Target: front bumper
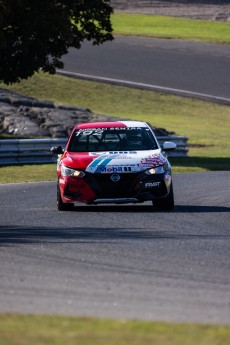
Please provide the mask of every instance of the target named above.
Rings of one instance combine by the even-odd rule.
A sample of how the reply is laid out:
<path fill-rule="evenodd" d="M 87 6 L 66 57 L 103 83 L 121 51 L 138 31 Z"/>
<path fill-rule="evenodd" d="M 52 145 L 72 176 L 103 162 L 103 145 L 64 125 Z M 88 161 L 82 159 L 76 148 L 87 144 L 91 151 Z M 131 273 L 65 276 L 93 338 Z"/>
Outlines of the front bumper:
<path fill-rule="evenodd" d="M 152 175 L 147 175 L 143 172 L 139 173 L 125 173 L 119 174 L 119 180 L 113 182 L 111 178 L 112 174 L 106 174 L 86 173 L 84 178 L 59 176 L 59 185 L 63 202 L 83 202 L 89 204 L 112 203 L 137 203 L 166 197 L 168 195 L 172 181 L 170 171 L 166 171 L 165 173 Z"/>

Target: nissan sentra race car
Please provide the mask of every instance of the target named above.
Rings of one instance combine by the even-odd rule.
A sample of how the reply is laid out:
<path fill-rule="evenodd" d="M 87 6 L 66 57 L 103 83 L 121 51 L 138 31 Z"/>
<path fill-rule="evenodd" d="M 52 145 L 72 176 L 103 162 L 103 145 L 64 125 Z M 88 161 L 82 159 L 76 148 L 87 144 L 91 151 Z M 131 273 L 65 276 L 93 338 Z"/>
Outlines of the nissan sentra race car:
<path fill-rule="evenodd" d="M 74 203 L 99 204 L 116 203 L 114 204 L 133 203 L 141 203 L 147 201 L 151 201 L 155 207 L 161 210 L 171 210 L 174 206 L 174 198 L 170 164 L 164 152 L 173 149 L 177 146 L 171 142 L 164 142 L 162 150 L 150 126 L 146 123 L 138 121 L 118 121 L 116 122 L 105 122 L 85 123 L 75 126 L 69 138 L 65 149 L 63 150 L 61 146 L 52 148 L 51 153 L 58 154 L 57 171 L 58 180 L 57 183 L 57 206 L 59 211 L 69 210 L 74 207 Z"/>

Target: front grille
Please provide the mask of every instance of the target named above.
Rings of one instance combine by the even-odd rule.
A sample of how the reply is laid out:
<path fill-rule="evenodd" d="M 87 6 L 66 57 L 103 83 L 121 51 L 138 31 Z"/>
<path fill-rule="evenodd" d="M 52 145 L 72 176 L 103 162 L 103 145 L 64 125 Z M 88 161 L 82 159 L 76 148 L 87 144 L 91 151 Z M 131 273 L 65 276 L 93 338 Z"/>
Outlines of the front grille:
<path fill-rule="evenodd" d="M 90 186 L 97 196 L 99 198 L 120 198 L 130 197 L 135 196 L 138 182 L 138 174 L 134 173 L 130 174 L 129 173 L 119 174 L 121 180 L 114 182 L 110 179 L 112 174 L 92 174 L 88 173 L 85 178 L 86 181 Z"/>

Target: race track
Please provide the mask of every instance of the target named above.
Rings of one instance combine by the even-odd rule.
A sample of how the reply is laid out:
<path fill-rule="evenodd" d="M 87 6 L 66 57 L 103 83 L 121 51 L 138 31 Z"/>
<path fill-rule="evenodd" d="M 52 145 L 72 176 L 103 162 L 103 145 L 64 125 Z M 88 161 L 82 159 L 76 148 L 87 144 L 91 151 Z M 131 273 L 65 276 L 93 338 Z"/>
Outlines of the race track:
<path fill-rule="evenodd" d="M 92 46 L 92 44 L 85 42 L 80 50 L 74 49 L 70 49 L 69 54 L 63 57 L 64 67 L 64 71 L 83 74 L 87 76 L 105 78 L 123 81 L 129 85 L 129 82 L 136 83 L 151 85 L 165 92 L 168 89 L 179 90 L 184 92 L 195 93 L 197 97 L 201 94 L 227 99 L 230 104 L 230 45 L 223 45 L 179 40 L 159 39 L 140 37 L 115 37 L 114 41 L 105 43 L 100 46 Z"/>
<path fill-rule="evenodd" d="M 173 212 L 154 212 L 149 204 L 136 205 L 86 206 L 80 205 L 72 212 L 57 212 L 55 202 L 56 187 L 54 182 L 0 185 L 0 218 L 0 312 L 15 312 L 77 315 L 186 322 L 217 323 L 230 324 L 230 196 L 230 172 L 212 172 L 179 175 L 174 175 L 174 183 L 176 206 Z"/>

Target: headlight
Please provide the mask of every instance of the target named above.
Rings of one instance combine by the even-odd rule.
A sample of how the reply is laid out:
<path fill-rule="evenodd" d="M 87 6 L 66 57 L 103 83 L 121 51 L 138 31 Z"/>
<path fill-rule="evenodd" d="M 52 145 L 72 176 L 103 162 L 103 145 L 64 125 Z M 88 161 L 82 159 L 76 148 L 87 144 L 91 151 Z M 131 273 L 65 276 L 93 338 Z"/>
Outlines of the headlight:
<path fill-rule="evenodd" d="M 146 170 L 145 172 L 147 175 L 160 174 L 165 173 L 166 171 L 169 167 L 169 165 L 167 161 L 165 164 L 157 167 Z"/>
<path fill-rule="evenodd" d="M 72 169 L 67 167 L 63 165 L 62 164 L 61 171 L 62 176 L 70 176 L 79 177 L 83 178 L 85 175 L 86 174 L 82 171 Z"/>

